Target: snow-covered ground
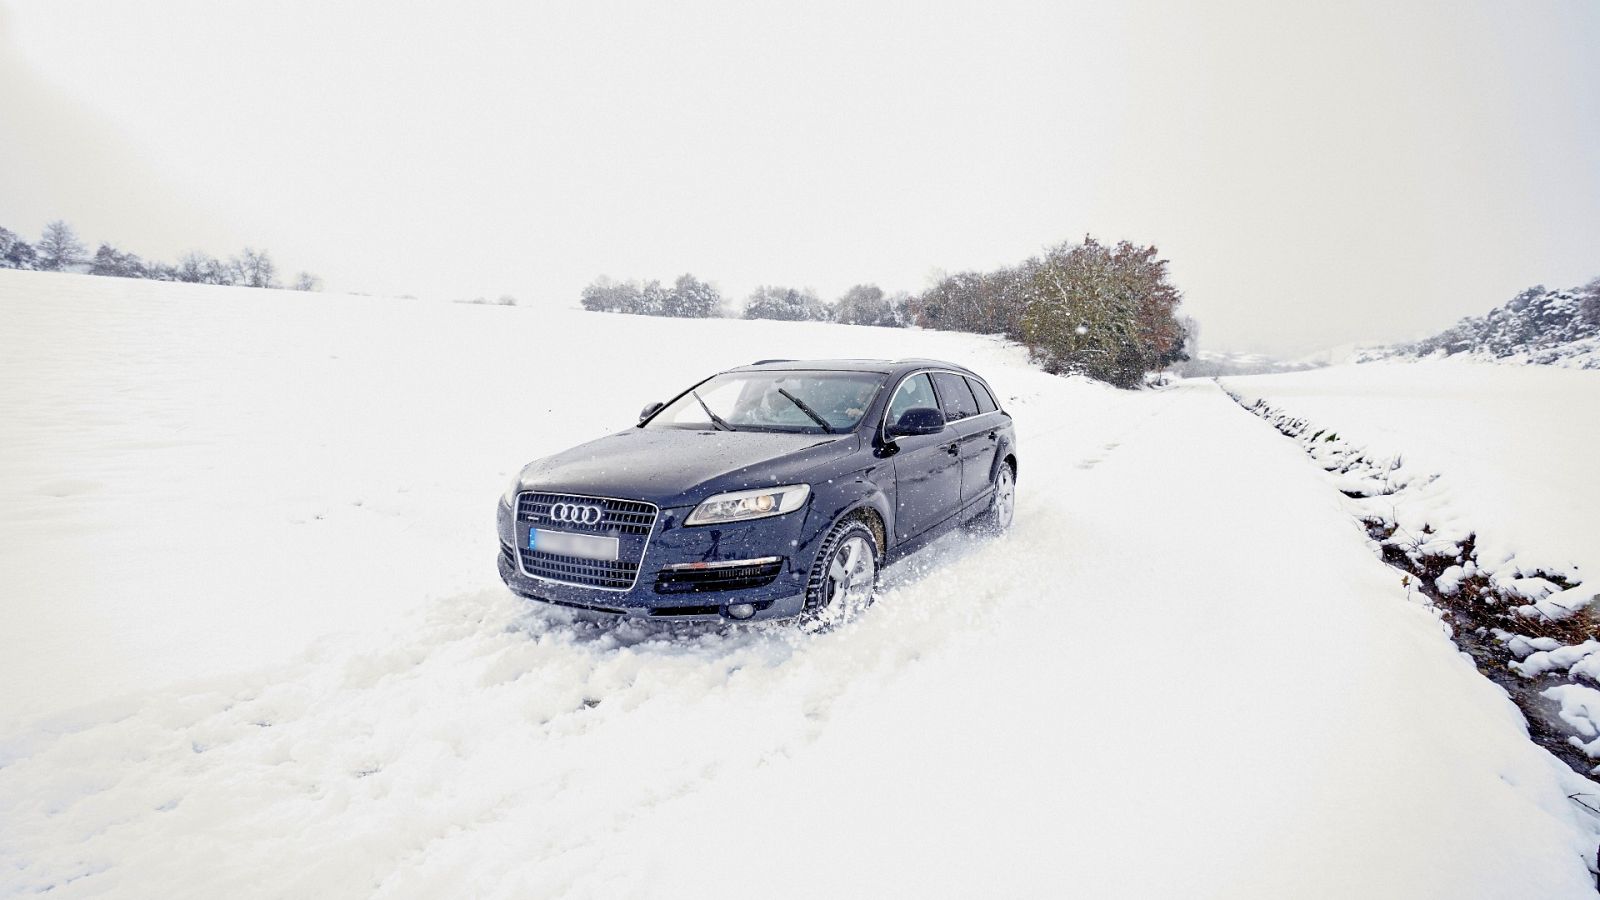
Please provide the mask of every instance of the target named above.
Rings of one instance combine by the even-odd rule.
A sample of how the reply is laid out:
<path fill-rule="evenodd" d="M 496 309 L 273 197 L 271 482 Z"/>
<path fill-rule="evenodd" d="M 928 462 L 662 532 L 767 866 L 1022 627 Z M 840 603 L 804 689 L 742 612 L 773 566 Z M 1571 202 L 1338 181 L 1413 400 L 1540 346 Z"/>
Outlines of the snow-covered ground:
<path fill-rule="evenodd" d="M 1371 460 L 1393 461 L 1397 472 L 1440 476 L 1399 510 L 1402 526 L 1417 533 L 1425 521 L 1436 532 L 1460 534 L 1476 530 L 1480 561 L 1499 569 L 1568 573 L 1576 582 L 1592 572 L 1600 577 L 1600 372 L 1533 366 L 1492 365 L 1462 359 L 1408 363 L 1375 363 L 1285 374 L 1227 378 L 1221 383 L 1248 403 L 1260 400 L 1344 439 Z M 1585 600 L 1600 589 L 1600 584 L 1590 584 Z"/>
<path fill-rule="evenodd" d="M 0 783 L 0 894 L 79 896 L 970 896 L 975 895 L 1588 897 L 1597 830 L 1567 795 L 1593 788 L 1527 740 L 1515 708 L 1462 658 L 1384 564 L 1305 455 L 1205 382 L 1134 394 L 1039 374 L 1013 349 L 973 336 L 767 322 L 703 322 L 0 273 Z M 784 627 L 669 632 L 599 626 L 517 601 L 495 578 L 492 503 L 522 461 L 630 423 L 640 407 L 707 371 L 761 357 L 941 355 L 988 375 L 1019 422 L 1021 469 L 1017 525 L 1001 540 L 949 539 L 890 570 L 880 601 L 856 621 L 821 635 Z"/>
<path fill-rule="evenodd" d="M 1223 379 L 1222 384 L 1244 404 L 1295 432 L 1353 500 L 1350 505 L 1363 519 L 1385 523 L 1386 541 L 1426 567 L 1428 556 L 1451 564 L 1433 579 L 1439 592 L 1464 602 L 1467 613 L 1475 602 L 1460 592 L 1463 579 L 1478 578 L 1490 593 L 1487 603 L 1513 614 L 1499 617 L 1493 607 L 1457 626 L 1480 628 L 1496 639 L 1510 657 L 1498 661 L 1554 705 L 1550 723 L 1556 739 L 1581 751 L 1573 765 L 1600 763 L 1600 643 L 1591 622 L 1600 593 L 1600 548 L 1600 479 L 1596 477 L 1600 442 L 1600 372 L 1529 365 L 1511 366 L 1460 358 L 1407 364 L 1369 364 L 1295 375 Z"/>

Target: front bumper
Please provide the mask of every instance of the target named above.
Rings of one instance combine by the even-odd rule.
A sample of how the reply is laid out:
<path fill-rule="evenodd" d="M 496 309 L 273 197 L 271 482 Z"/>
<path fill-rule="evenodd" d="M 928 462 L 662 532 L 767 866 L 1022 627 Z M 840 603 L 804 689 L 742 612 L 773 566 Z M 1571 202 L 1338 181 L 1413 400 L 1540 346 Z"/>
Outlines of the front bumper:
<path fill-rule="evenodd" d="M 626 617 L 668 621 L 730 621 L 729 606 L 748 603 L 754 611 L 739 622 L 795 617 L 803 611 L 806 578 L 817 543 L 807 527 L 809 509 L 779 516 L 724 525 L 685 527 L 681 524 L 693 507 L 661 509 L 641 558 L 637 579 L 629 589 L 613 590 L 574 584 L 529 575 L 516 557 L 527 534 L 527 523 L 518 523 L 510 507 L 500 502 L 497 516 L 500 550 L 497 567 L 505 584 L 518 595 L 553 604 Z M 688 564 L 708 564 L 777 557 L 776 576 L 750 579 L 713 579 L 685 588 L 682 567 Z"/>

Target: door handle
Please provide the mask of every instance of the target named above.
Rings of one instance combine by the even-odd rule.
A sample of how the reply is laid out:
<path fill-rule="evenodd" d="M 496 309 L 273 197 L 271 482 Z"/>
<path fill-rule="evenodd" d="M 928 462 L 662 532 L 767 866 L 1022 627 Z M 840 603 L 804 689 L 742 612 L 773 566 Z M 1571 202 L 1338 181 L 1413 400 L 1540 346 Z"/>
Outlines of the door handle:
<path fill-rule="evenodd" d="M 944 448 L 948 454 L 955 456 L 959 455 L 960 452 L 958 443 L 953 443 L 948 445 Z"/>

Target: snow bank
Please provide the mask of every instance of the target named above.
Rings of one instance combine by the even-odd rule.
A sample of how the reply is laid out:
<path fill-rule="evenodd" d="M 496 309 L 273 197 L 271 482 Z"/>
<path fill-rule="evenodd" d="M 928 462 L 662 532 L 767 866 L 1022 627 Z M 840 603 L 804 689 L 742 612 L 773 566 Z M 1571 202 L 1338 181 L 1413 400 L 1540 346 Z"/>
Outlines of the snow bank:
<path fill-rule="evenodd" d="M 1240 402 L 1297 439 L 1335 479 L 1364 520 L 1377 524 L 1384 550 L 1403 553 L 1407 567 L 1427 581 L 1455 625 L 1458 641 L 1494 640 L 1482 648 L 1491 678 L 1506 668 L 1526 681 L 1501 681 L 1515 695 L 1545 744 L 1584 771 L 1600 758 L 1600 665 L 1593 660 L 1595 628 L 1590 617 L 1598 587 L 1584 576 L 1600 561 L 1600 524 L 1586 512 L 1600 499 L 1592 445 L 1600 433 L 1600 420 L 1591 414 L 1600 398 L 1600 374 L 1467 366 L 1458 363 L 1348 367 L 1297 379 L 1229 379 L 1224 383 Z"/>
<path fill-rule="evenodd" d="M 1600 569 L 1600 482 L 1596 466 L 1600 438 L 1600 373 L 1536 367 L 1489 366 L 1460 361 L 1334 367 L 1301 373 L 1228 378 L 1221 383 L 1249 403 L 1260 400 L 1342 438 L 1361 456 L 1402 466 L 1415 478 L 1443 476 L 1411 509 L 1398 511 L 1407 530 L 1418 531 L 1424 520 L 1436 531 L 1454 534 L 1477 530 L 1480 561 L 1509 577 L 1538 570 L 1575 575 Z"/>

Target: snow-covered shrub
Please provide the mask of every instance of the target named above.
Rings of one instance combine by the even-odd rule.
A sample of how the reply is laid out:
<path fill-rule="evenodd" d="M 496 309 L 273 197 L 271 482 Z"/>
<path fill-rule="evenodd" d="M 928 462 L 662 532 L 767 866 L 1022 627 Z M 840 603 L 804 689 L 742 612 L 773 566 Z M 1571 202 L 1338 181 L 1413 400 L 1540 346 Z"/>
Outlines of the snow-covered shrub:
<path fill-rule="evenodd" d="M 33 269 L 37 267 L 37 253 L 34 247 L 22 239 L 15 233 L 0 226 L 0 268 L 25 269 Z"/>
<path fill-rule="evenodd" d="M 873 284 L 854 285 L 834 304 L 832 312 L 834 321 L 845 324 L 891 327 L 904 326 L 904 306 L 907 296 L 903 294 L 893 297 L 886 296 L 881 288 Z"/>
<path fill-rule="evenodd" d="M 1480 317 L 1466 317 L 1451 328 L 1423 340 L 1367 353 L 1365 359 L 1467 355 L 1499 361 L 1560 365 L 1578 368 L 1600 368 L 1600 278 L 1580 288 L 1551 290 L 1541 285 L 1526 289 L 1504 305 Z"/>
<path fill-rule="evenodd" d="M 656 280 L 645 282 L 632 281 L 616 282 L 602 275 L 582 290 L 580 302 L 585 310 L 676 317 L 699 318 L 715 317 L 721 313 L 722 297 L 715 287 L 684 273 L 669 289 Z"/>
<path fill-rule="evenodd" d="M 830 317 L 829 310 L 816 294 L 808 289 L 798 289 L 774 286 L 760 286 L 747 299 L 743 313 L 743 318 L 789 321 L 827 321 Z"/>

